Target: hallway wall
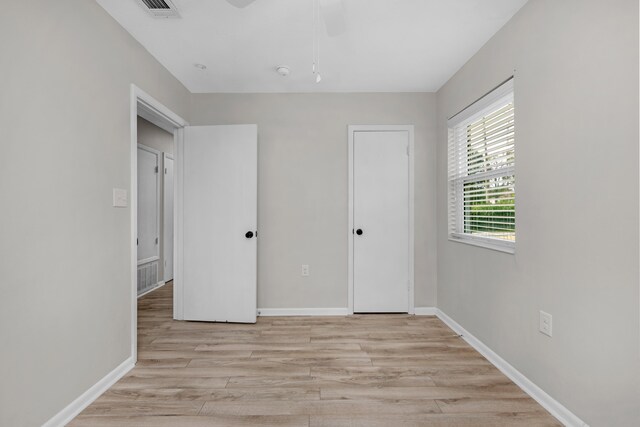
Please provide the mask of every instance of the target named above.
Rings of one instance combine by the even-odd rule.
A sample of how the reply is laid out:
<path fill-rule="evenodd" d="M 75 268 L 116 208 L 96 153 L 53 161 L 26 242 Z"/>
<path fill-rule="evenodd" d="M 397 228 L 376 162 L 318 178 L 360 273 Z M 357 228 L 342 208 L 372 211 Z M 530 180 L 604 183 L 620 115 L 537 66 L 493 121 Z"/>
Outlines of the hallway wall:
<path fill-rule="evenodd" d="M 34 427 L 47 421 L 130 356 L 131 325 L 130 209 L 112 208 L 112 187 L 130 189 L 130 83 L 135 84 L 187 119 L 190 93 L 93 0 L 27 1 L 4 2 L 0 20 L 0 128 L 2 132 L 2 155 L 0 159 L 1 236 L 0 241 L 1 296 L 0 301 L 0 379 L 0 426 Z"/>

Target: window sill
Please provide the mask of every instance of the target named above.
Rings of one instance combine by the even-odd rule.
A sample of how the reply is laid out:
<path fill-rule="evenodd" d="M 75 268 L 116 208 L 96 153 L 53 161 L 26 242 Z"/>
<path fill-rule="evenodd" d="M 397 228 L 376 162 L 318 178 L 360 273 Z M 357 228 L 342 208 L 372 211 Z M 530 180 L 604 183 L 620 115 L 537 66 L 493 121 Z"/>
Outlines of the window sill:
<path fill-rule="evenodd" d="M 515 254 L 515 244 L 511 242 L 494 242 L 487 240 L 489 239 L 474 238 L 466 236 L 461 236 L 449 235 L 448 240 L 452 242 L 461 243 L 484 248 L 504 253 Z"/>

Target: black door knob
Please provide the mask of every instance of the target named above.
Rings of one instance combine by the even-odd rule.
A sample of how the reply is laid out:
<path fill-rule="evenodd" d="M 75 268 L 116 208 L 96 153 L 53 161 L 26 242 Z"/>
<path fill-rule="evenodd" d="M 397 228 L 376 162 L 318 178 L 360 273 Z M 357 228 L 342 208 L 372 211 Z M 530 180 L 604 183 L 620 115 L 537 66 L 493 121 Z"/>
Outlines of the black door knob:
<path fill-rule="evenodd" d="M 252 231 L 248 231 L 245 235 L 245 237 L 249 239 L 253 237 L 254 235 L 254 234 Z"/>
<path fill-rule="evenodd" d="M 357 229 L 356 232 L 357 235 L 362 235 L 363 233 L 362 229 Z"/>

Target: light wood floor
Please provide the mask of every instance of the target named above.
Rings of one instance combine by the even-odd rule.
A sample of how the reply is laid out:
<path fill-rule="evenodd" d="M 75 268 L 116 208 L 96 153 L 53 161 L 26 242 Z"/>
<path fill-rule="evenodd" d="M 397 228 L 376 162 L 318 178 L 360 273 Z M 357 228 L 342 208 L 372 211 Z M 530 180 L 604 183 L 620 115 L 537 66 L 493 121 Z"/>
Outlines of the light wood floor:
<path fill-rule="evenodd" d="M 358 315 L 347 317 L 261 317 L 255 325 L 182 322 L 172 320 L 172 285 L 168 285 L 139 299 L 138 363 L 135 368 L 78 416 L 70 426 L 314 426 L 367 426 L 554 426 L 561 425 L 541 407 L 435 317 L 400 315 Z"/>

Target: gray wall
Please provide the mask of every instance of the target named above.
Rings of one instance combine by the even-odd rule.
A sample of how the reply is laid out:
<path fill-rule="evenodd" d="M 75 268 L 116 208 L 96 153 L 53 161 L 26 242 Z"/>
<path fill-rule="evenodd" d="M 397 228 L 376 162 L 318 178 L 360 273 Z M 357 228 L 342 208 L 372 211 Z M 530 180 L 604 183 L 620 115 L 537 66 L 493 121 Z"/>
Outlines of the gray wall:
<path fill-rule="evenodd" d="M 438 92 L 438 306 L 529 378 L 592 426 L 640 426 L 639 294 L 638 289 L 638 2 L 634 0 L 606 1 L 595 0 L 532 0 Z M 517 242 L 514 256 L 447 240 L 446 119 L 512 74 L 515 68 L 517 211 Z M 538 333 L 538 310 L 553 314 L 553 339 Z"/>
<path fill-rule="evenodd" d="M 0 304 L 0 426 L 34 426 L 42 424 L 130 356 L 130 209 L 112 209 L 112 187 L 130 188 L 130 83 L 134 83 L 187 119 L 190 94 L 93 0 L 29 1 L 4 2 L 0 20 L 0 122 L 2 149 L 0 160 L 1 229 L 0 248 L 1 293 Z"/>
<path fill-rule="evenodd" d="M 266 308 L 347 307 L 347 155 L 347 126 L 351 124 L 415 124 L 415 202 L 416 306 L 435 306 L 435 286 L 435 94 L 408 94 L 193 94 L 190 120 L 192 125 L 254 123 L 258 125 L 259 138 L 258 277 L 258 307 Z M 301 277 L 301 264 L 310 264 L 310 277 Z"/>
<path fill-rule="evenodd" d="M 173 154 L 173 148 L 174 140 L 172 134 L 142 118 L 143 117 L 137 117 L 137 131 L 138 143 L 167 154 Z M 164 280 L 164 254 L 165 240 L 174 236 L 164 236 L 164 180 L 165 176 L 162 170 L 162 165 L 163 157 L 161 153 L 160 160 L 160 207 L 159 218 L 160 232 L 161 236 L 160 241 L 158 270 L 160 280 Z"/>

